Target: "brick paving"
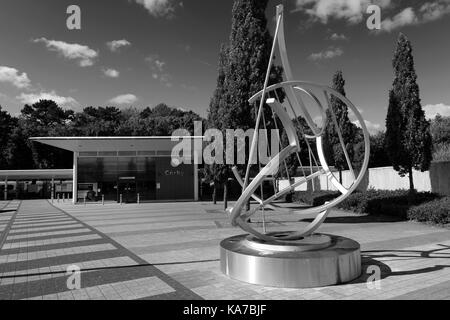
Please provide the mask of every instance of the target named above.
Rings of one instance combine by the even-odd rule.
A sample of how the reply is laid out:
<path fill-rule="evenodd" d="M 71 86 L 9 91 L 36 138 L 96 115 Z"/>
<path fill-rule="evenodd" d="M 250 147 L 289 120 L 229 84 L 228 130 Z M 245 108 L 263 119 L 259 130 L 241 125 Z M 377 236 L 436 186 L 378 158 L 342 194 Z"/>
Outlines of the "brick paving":
<path fill-rule="evenodd" d="M 362 244 L 363 275 L 351 283 L 323 288 L 305 289 L 286 289 L 257 286 L 229 279 L 219 271 L 219 242 L 224 238 L 242 233 L 239 229 L 233 228 L 219 205 L 207 203 L 160 203 L 119 205 L 115 204 L 76 206 L 66 203 L 51 205 L 48 201 L 0 202 L 0 242 L 0 299 L 189 299 L 290 299 L 305 300 L 328 299 L 450 299 L 450 230 L 417 223 L 400 221 L 387 217 L 373 217 L 361 216 L 334 210 L 319 231 L 349 237 Z M 266 212 L 266 220 L 271 227 L 277 230 L 291 229 L 294 224 L 303 225 L 313 218 Z M 81 289 L 68 290 L 66 269 L 70 264 L 81 267 Z M 382 270 L 378 289 L 367 285 L 373 265 Z M 253 222 L 255 226 L 261 226 L 261 218 L 257 217 Z"/>
<path fill-rule="evenodd" d="M 0 255 L 0 299 L 67 300 L 80 299 L 105 300 L 151 299 L 164 296 L 169 299 L 201 299 L 198 295 L 160 270 L 140 258 L 109 237 L 44 200 L 0 203 L 1 238 Z M 81 289 L 70 290 L 67 285 L 70 274 L 66 273 L 69 266 L 76 266 L 80 269 Z"/>

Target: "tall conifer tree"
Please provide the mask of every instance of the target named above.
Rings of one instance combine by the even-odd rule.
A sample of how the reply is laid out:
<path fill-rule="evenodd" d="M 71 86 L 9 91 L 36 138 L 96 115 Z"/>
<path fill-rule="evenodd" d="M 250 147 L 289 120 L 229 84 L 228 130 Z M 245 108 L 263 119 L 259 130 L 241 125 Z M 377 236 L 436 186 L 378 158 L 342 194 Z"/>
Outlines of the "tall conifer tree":
<path fill-rule="evenodd" d="M 218 85 L 211 103 L 209 117 L 213 122 L 215 128 L 223 131 L 225 137 L 225 129 L 239 129 L 246 130 L 255 127 L 255 111 L 254 106 L 248 103 L 249 98 L 263 88 L 267 67 L 269 63 L 270 53 L 273 39 L 267 27 L 267 20 L 265 14 L 268 0 L 235 0 L 232 12 L 232 26 L 229 41 L 226 52 L 226 64 L 222 75 L 219 69 Z M 224 198 L 226 203 L 227 183 L 232 174 L 229 166 L 216 166 L 216 172 L 224 186 Z M 280 82 L 282 78 L 282 69 L 274 66 L 271 71 L 270 83 Z"/>
<path fill-rule="evenodd" d="M 338 168 L 340 175 L 340 181 L 342 184 L 342 171 L 348 169 L 348 167 L 343 148 L 340 142 L 336 127 L 333 120 L 332 114 L 330 109 L 327 109 L 326 113 L 327 117 L 327 125 L 324 137 L 324 149 L 325 155 L 330 164 L 334 165 L 337 170 Z M 353 163 L 354 149 L 355 141 L 357 130 L 356 126 L 349 119 L 347 106 L 339 99 L 333 96 L 331 98 L 331 107 L 336 117 L 336 118 L 345 146 L 351 162 Z M 345 82 L 342 71 L 339 70 L 334 74 L 332 82 L 332 88 L 344 96 L 346 96 L 345 88 Z"/>
<path fill-rule="evenodd" d="M 419 93 L 419 87 L 416 81 L 417 77 L 415 70 L 411 44 L 405 35 L 401 33 L 398 38 L 397 45 L 393 61 L 394 75 L 393 87 L 389 95 L 389 106 L 386 121 L 386 134 L 385 143 L 387 152 L 395 170 L 402 176 L 408 174 L 410 183 L 410 190 L 414 190 L 413 173 L 413 169 L 424 171 L 429 169 L 430 164 L 432 157 L 432 140 L 430 132 L 430 124 L 426 119 L 421 104 Z"/>
<path fill-rule="evenodd" d="M 224 99 L 225 89 L 224 85 L 225 79 L 225 70 L 227 65 L 228 53 L 228 47 L 222 43 L 219 55 L 218 70 L 218 74 L 216 88 L 211 99 L 208 113 L 207 124 L 208 128 L 214 128 L 223 130 L 223 124 L 221 120 L 219 108 L 220 108 L 222 99 Z M 226 165 L 216 164 L 205 165 L 204 172 L 206 179 L 212 183 L 213 187 L 213 197 L 214 205 L 216 202 L 217 188 L 217 184 L 224 183 L 224 180 L 228 178 L 228 168 Z"/>

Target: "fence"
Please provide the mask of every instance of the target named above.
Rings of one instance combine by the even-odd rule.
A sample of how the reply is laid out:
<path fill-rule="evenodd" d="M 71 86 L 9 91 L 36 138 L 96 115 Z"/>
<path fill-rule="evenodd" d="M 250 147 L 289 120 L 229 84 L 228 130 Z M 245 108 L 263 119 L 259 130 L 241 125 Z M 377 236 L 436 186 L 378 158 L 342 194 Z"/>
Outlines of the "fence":
<path fill-rule="evenodd" d="M 430 191 L 444 195 L 450 195 L 450 161 L 440 161 L 431 163 L 430 170 L 425 172 L 413 170 L 413 177 L 415 189 L 419 191 Z M 409 176 L 400 177 L 396 171 L 391 167 L 383 167 L 381 168 L 373 168 L 369 169 L 360 185 L 357 189 L 362 190 L 371 188 L 378 189 L 388 190 L 405 189 L 409 189 Z M 314 180 L 314 190 L 337 190 L 324 175 Z M 342 177 L 343 185 L 349 187 L 352 181 L 351 176 L 349 171 L 342 171 Z M 311 182 L 307 185 L 305 184 L 296 188 L 296 191 L 302 191 L 311 190 L 313 186 Z M 280 180 L 279 185 L 280 189 L 289 186 L 288 180 Z M 337 179 L 339 179 L 339 172 L 333 172 Z M 295 177 L 295 180 L 300 179 Z"/>

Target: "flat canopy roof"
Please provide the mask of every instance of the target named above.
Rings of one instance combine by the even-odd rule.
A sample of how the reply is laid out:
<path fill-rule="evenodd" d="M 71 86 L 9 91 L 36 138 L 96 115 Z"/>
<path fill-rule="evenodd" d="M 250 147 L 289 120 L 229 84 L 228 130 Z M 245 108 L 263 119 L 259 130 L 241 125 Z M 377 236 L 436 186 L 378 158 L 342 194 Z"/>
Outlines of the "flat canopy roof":
<path fill-rule="evenodd" d="M 11 180 L 9 181 L 16 180 L 32 180 L 37 179 L 35 180 L 68 179 L 72 180 L 73 176 L 73 169 L 45 169 L 43 170 L 0 170 L 0 181 Z"/>
<path fill-rule="evenodd" d="M 174 146 L 184 139 L 199 139 L 203 140 L 203 137 L 197 136 L 185 136 L 173 137 L 161 136 L 153 137 L 147 137 L 32 137 L 30 140 L 62 149 L 74 152 L 96 152 L 119 151 L 171 151 Z"/>

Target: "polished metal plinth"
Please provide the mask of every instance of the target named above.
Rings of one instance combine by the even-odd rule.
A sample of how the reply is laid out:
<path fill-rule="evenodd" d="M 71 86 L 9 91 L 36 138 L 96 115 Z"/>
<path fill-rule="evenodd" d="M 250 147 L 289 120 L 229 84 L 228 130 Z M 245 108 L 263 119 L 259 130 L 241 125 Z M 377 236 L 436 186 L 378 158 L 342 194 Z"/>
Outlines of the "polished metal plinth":
<path fill-rule="evenodd" d="M 245 282 L 259 285 L 288 288 L 299 288 L 320 287 L 349 282 L 360 276 L 361 272 L 361 265 L 360 246 L 358 242 L 347 238 L 331 235 L 315 234 L 302 240 L 273 242 L 268 243 L 248 235 L 240 235 L 225 239 L 221 243 L 221 271 L 231 278 Z"/>

